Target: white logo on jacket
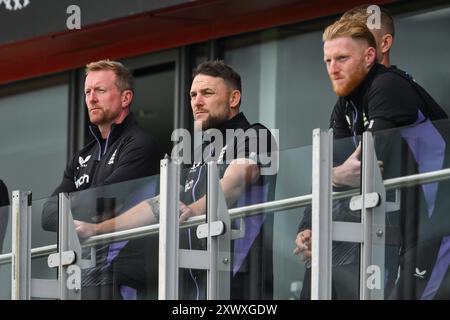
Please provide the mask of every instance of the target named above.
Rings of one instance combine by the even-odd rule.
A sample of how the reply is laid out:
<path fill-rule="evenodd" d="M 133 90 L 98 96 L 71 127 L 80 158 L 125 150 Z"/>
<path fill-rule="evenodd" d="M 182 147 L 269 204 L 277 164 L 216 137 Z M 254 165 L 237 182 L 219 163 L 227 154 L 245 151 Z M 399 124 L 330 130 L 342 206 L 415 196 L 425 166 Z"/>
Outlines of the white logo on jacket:
<path fill-rule="evenodd" d="M 78 190 L 84 183 L 89 183 L 89 175 L 85 174 L 84 175 L 79 178 L 79 179 L 75 181 L 75 185 Z"/>
<path fill-rule="evenodd" d="M 223 159 L 227 148 L 227 145 L 225 145 L 221 150 L 220 155 L 219 155 L 217 163 L 221 164 L 223 163 Z"/>
<path fill-rule="evenodd" d="M 415 269 L 415 273 L 413 275 L 416 277 L 423 279 L 427 271 L 426 270 L 420 271 L 420 269 L 416 267 Z"/>
<path fill-rule="evenodd" d="M 187 181 L 186 182 L 184 190 L 186 192 L 192 188 L 194 183 L 194 179 L 193 181 L 192 179 Z"/>
<path fill-rule="evenodd" d="M 79 158 L 79 163 L 81 167 L 87 167 L 87 164 L 86 163 L 90 160 L 91 156 L 92 155 L 88 155 L 84 160 L 80 155 Z"/>
<path fill-rule="evenodd" d="M 203 164 L 200 162 L 194 162 L 192 167 L 190 169 L 189 173 L 191 173 L 195 172 L 197 168 L 201 166 Z"/>
<path fill-rule="evenodd" d="M 108 165 L 110 165 L 114 164 L 115 157 L 117 152 L 117 149 L 116 149 L 111 157 L 108 162 Z"/>

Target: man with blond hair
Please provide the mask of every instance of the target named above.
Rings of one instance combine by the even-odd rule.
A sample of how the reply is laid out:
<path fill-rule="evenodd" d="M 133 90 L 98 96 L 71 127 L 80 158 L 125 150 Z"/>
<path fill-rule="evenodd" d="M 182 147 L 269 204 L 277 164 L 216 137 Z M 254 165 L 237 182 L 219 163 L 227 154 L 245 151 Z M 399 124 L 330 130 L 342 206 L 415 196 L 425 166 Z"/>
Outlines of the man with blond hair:
<path fill-rule="evenodd" d="M 324 47 L 324 60 L 334 91 L 339 98 L 331 115 L 330 124 L 336 139 L 353 137 L 354 151 L 342 162 L 333 168 L 333 187 L 355 187 L 359 185 L 361 164 L 360 159 L 361 148 L 356 137 L 367 131 L 376 131 L 421 123 L 446 117 L 445 113 L 439 106 L 429 103 L 417 90 L 413 81 L 402 73 L 377 63 L 377 44 L 374 36 L 365 23 L 352 19 L 340 19 L 325 29 L 323 36 Z M 359 274 L 359 261 L 358 246 L 350 243 L 334 243 L 333 248 L 333 299 L 358 299 Z M 297 234 L 295 254 L 302 253 L 307 259 L 311 254 L 311 219 L 305 215 Z M 339 220 L 358 222 L 360 217 L 349 210 L 343 213 L 333 209 L 333 214 L 339 214 Z M 310 270 L 307 270 L 302 295 L 306 299 L 310 293 Z M 409 244 L 402 243 L 402 250 Z"/>
<path fill-rule="evenodd" d="M 56 195 L 63 192 L 69 193 L 153 175 L 159 172 L 160 151 L 157 142 L 140 127 L 130 109 L 134 94 L 133 77 L 130 71 L 120 62 L 104 60 L 87 64 L 84 91 L 86 104 L 91 125 L 89 127 L 93 140 L 74 155 L 67 165 L 62 181 L 52 194 Z M 84 271 L 82 279 L 82 299 L 132 299 L 137 297 L 137 291 L 145 288 L 146 271 L 144 260 L 147 239 L 143 238 L 97 248 L 96 267 Z M 113 198 L 100 198 L 93 202 L 98 207 L 74 210 L 72 206 L 77 232 L 81 238 L 85 237 L 84 224 L 80 221 L 98 222 L 111 218 L 110 213 L 118 214 L 120 206 Z M 57 210 L 55 201 L 50 201 L 45 204 L 42 219 L 43 228 L 47 230 L 56 230 L 57 222 Z M 92 217 L 87 214 L 88 209 L 92 209 L 96 211 Z M 96 196 L 93 189 L 91 196 Z"/>

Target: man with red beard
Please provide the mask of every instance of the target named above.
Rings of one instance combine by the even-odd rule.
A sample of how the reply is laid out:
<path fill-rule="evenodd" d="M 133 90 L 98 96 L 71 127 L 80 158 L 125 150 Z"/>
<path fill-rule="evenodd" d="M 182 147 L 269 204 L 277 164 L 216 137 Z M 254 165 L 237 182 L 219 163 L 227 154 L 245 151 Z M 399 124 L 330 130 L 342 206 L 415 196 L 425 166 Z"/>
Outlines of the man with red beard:
<path fill-rule="evenodd" d="M 343 18 L 326 28 L 323 35 L 324 49 L 324 61 L 335 93 L 339 97 L 331 115 L 330 124 L 336 139 L 353 137 L 353 151 L 343 157 L 344 150 L 339 150 L 341 159 L 335 156 L 335 164 L 340 163 L 333 168 L 333 184 L 335 188 L 357 187 L 360 183 L 361 164 L 360 159 L 361 148 L 357 137 L 365 131 L 375 131 L 423 123 L 428 120 L 444 119 L 446 115 L 441 108 L 424 96 L 422 89 L 403 73 L 393 68 L 387 68 L 377 62 L 377 45 L 373 34 L 363 22 L 353 19 Z M 358 246 L 351 243 L 335 243 L 333 245 L 333 286 L 332 293 L 333 299 L 358 299 L 359 273 L 359 257 Z M 300 225 L 294 253 L 302 253 L 305 260 L 311 257 L 311 240 L 310 219 L 304 218 Z M 336 201 L 333 205 L 333 219 L 348 222 L 359 222 L 359 215 L 343 209 L 342 202 Z M 305 271 L 304 285 L 301 298 L 306 299 L 310 296 L 310 268 Z"/>

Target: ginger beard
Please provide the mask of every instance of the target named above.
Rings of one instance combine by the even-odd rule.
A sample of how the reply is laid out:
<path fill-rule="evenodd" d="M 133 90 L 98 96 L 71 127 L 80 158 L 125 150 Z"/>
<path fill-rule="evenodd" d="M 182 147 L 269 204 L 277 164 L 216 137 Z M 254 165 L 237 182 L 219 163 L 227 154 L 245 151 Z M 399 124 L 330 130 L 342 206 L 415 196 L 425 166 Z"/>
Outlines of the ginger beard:
<path fill-rule="evenodd" d="M 352 92 L 359 86 L 366 76 L 368 72 L 364 67 L 363 60 L 362 60 L 355 71 L 351 73 L 345 78 L 337 80 L 334 80 L 333 77 L 330 77 L 332 83 L 333 89 L 337 96 L 342 97 L 348 96 Z"/>

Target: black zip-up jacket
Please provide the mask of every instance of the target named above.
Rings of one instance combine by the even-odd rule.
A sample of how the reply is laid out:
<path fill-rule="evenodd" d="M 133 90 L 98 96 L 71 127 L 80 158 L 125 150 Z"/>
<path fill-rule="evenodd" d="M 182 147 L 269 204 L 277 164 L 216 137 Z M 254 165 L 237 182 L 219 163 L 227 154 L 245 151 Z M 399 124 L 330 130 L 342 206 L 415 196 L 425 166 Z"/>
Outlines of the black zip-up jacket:
<path fill-rule="evenodd" d="M 425 119 L 436 120 L 449 118 L 442 109 L 428 94 L 425 90 L 416 83 L 405 72 L 393 67 L 388 68 L 380 64 L 375 64 L 360 85 L 348 96 L 339 98 L 333 110 L 330 120 L 330 126 L 333 130 L 334 138 L 339 139 L 360 135 L 365 131 L 378 131 L 415 124 L 421 122 Z M 347 139 L 347 141 L 338 141 L 334 149 L 333 159 L 336 165 L 342 164 L 356 148 L 356 143 Z M 311 228 L 311 221 L 309 213 L 302 221 L 299 227 L 299 232 Z M 377 144 L 377 156 L 382 160 L 380 155 L 386 154 L 386 142 Z M 388 178 L 386 171 L 386 166 L 384 178 Z M 419 110 L 423 114 L 423 119 L 419 114 Z"/>
<path fill-rule="evenodd" d="M 330 121 L 330 126 L 334 131 L 334 137 L 338 139 L 355 135 L 360 135 L 365 131 L 376 131 L 415 124 L 420 121 L 419 110 L 427 119 L 434 120 L 445 119 L 449 117 L 429 94 L 408 75 L 395 67 L 388 68 L 380 64 L 375 64 L 360 85 L 348 96 L 339 98 L 333 110 Z"/>
<path fill-rule="evenodd" d="M 210 161 L 217 161 L 220 179 L 222 179 L 231 161 L 240 158 L 253 159 L 261 169 L 268 164 L 260 158 L 268 153 L 272 155 L 271 160 L 276 161 L 274 153 L 278 151 L 277 143 L 269 130 L 260 123 L 250 124 L 244 114 L 241 112 L 235 116 L 214 128 L 222 133 L 223 145 L 216 145 L 215 141 L 211 142 L 213 135 L 207 129 L 203 136 L 203 144 L 194 151 L 197 156 L 195 159 L 201 159 L 199 163 L 194 163 L 186 175 L 185 180 L 184 191 L 181 195 L 181 200 L 186 204 L 190 204 L 198 200 L 206 194 L 206 163 Z M 263 220 L 260 215 L 246 220 L 246 229 L 244 238 L 233 241 L 232 247 L 233 253 L 232 276 L 230 295 L 232 299 L 273 299 L 272 239 L 273 235 L 273 215 L 268 213 Z M 205 273 L 194 270 L 184 269 L 182 274 L 183 282 L 180 293 L 183 299 L 193 298 L 197 296 L 202 297 L 206 291 L 204 287 Z M 272 200 L 275 192 L 276 174 L 261 175 L 248 189 L 260 190 L 253 195 L 254 199 L 248 194 L 246 201 L 258 203 Z M 193 230 L 181 230 L 180 235 L 180 247 L 196 249 L 206 249 L 206 242 L 191 235 Z M 242 131 L 240 137 L 244 137 L 244 132 L 248 135 L 246 139 L 227 135 L 227 130 Z M 264 190 L 263 186 L 267 187 L 266 199 L 262 195 Z M 234 255 L 236 251 L 244 256 Z M 256 135 L 249 134 L 253 130 Z M 244 205 L 241 202 L 238 206 Z"/>
<path fill-rule="evenodd" d="M 95 139 L 89 143 L 74 155 L 66 167 L 62 181 L 52 194 L 53 197 L 62 192 L 72 192 L 143 177 L 159 173 L 160 151 L 157 141 L 140 128 L 133 114 L 131 112 L 121 124 L 113 124 L 108 138 L 103 141 L 99 129 L 94 125 L 90 125 L 90 130 Z M 56 230 L 56 204 L 53 200 L 44 205 L 42 220 L 43 229 L 52 231 Z"/>
<path fill-rule="evenodd" d="M 335 141 L 333 159 L 335 165 L 341 165 L 355 149 L 359 141 L 357 137 L 366 131 L 378 131 L 394 128 L 424 123 L 428 120 L 446 119 L 447 115 L 428 93 L 409 76 L 405 72 L 393 67 L 388 68 L 379 64 L 375 64 L 360 85 L 347 96 L 339 98 L 333 110 L 330 120 L 330 126 L 333 130 L 334 138 L 339 139 L 352 137 L 354 138 Z M 391 131 L 376 135 L 376 148 L 377 158 L 384 161 L 383 178 L 389 178 L 417 173 L 417 164 L 410 148 L 398 129 L 398 132 Z M 392 225 L 394 232 L 386 232 L 386 236 L 393 244 L 397 241 L 401 243 L 402 252 L 417 245 L 419 232 L 419 228 L 425 227 L 431 223 L 420 224 L 426 211 L 407 207 L 425 203 L 421 190 L 418 186 L 402 193 L 400 221 L 395 221 Z M 333 266 L 339 266 L 353 264 L 357 266 L 359 259 L 357 248 L 353 243 L 337 242 L 333 244 Z M 333 202 L 333 221 L 360 222 L 360 213 L 350 211 L 347 200 L 338 200 Z M 396 276 L 398 248 L 393 245 L 387 249 L 386 267 L 389 271 L 389 278 L 386 287 L 385 294 L 393 287 Z M 311 228 L 311 210 L 309 206 L 299 226 L 298 232 Z M 356 294 L 357 282 L 351 284 L 344 277 L 337 275 L 334 282 L 347 281 L 342 287 L 353 288 L 352 292 Z M 352 299 L 356 297 L 343 295 L 339 298 Z M 412 268 L 414 263 L 403 263 L 407 267 Z M 401 273 L 410 275 L 414 273 L 409 270 Z M 438 137 L 427 137 L 430 140 L 443 138 Z"/>
<path fill-rule="evenodd" d="M 0 253 L 2 253 L 3 242 L 5 237 L 7 227 L 9 218 L 9 211 L 7 205 L 8 207 L 10 203 L 9 200 L 8 190 L 6 186 L 2 180 L 0 180 Z"/>

